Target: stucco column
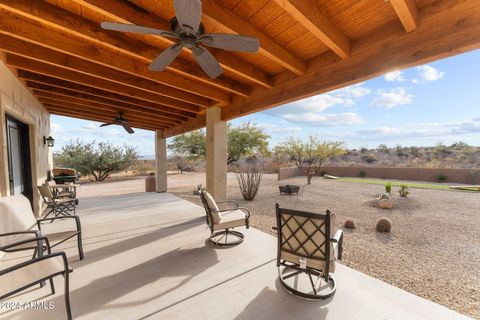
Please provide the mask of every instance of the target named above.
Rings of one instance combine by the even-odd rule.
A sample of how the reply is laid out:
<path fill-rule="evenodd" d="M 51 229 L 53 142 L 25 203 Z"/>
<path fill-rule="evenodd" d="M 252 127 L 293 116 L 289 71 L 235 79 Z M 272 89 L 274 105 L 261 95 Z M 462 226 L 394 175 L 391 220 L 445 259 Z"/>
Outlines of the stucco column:
<path fill-rule="evenodd" d="M 166 139 L 164 138 L 163 131 L 157 130 L 155 134 L 155 154 L 156 176 L 156 192 L 167 192 L 167 148 Z"/>
<path fill-rule="evenodd" d="M 213 196 L 215 200 L 220 201 L 226 200 L 227 190 L 227 127 L 226 122 L 221 120 L 221 109 L 217 107 L 207 109 L 206 115 L 206 175 L 207 191 Z"/>

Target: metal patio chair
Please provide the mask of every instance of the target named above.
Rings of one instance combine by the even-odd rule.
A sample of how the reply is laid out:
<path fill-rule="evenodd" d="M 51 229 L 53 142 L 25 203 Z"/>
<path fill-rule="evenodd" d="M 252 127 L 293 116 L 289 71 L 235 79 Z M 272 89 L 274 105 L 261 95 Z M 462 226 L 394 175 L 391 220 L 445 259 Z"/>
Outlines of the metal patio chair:
<path fill-rule="evenodd" d="M 69 295 L 69 274 L 72 270 L 69 267 L 67 258 L 64 252 L 51 253 L 51 249 L 47 237 L 37 237 L 7 244 L 0 247 L 0 302 L 9 297 L 35 285 L 43 286 L 43 283 L 48 280 L 50 284 L 51 293 L 55 295 L 55 290 L 53 278 L 60 275 L 64 277 L 65 284 L 64 289 L 64 296 L 66 308 L 67 319 L 72 319 Z M 21 251 L 17 248 L 23 248 L 23 250 L 35 249 L 39 247 L 45 247 L 47 254 L 43 255 L 38 251 L 39 254 L 25 261 L 7 267 L 3 267 L 4 263 L 12 252 Z"/>
<path fill-rule="evenodd" d="M 4 222 L 0 227 L 0 245 L 7 243 L 43 236 L 48 237 L 50 243 L 52 248 L 72 238 L 76 238 L 80 261 L 84 259 L 82 240 L 82 234 L 80 218 L 77 216 L 69 216 L 50 218 L 36 219 L 33 212 L 28 199 L 22 195 L 14 195 L 16 196 L 0 197 L 0 212 L 2 212 Z M 45 232 L 42 229 L 42 224 L 47 223 L 51 223 L 55 221 L 64 221 L 66 220 L 75 222 L 74 228 L 70 227 L 66 228 L 62 231 L 54 232 Z M 15 249 L 22 250 L 22 246 L 20 245 Z"/>
<path fill-rule="evenodd" d="M 249 228 L 249 221 L 250 213 L 248 209 L 241 207 L 239 207 L 237 202 L 232 200 L 222 201 L 215 201 L 211 195 L 205 190 L 201 190 L 200 194 L 206 213 L 206 220 L 211 232 L 209 239 L 214 245 L 223 246 L 233 246 L 241 243 L 244 239 L 244 235 L 240 232 L 232 229 L 238 227 L 244 227 Z M 232 208 L 220 210 L 217 204 L 230 204 Z"/>
<path fill-rule="evenodd" d="M 335 279 L 329 274 L 335 271 L 335 261 L 342 259 L 343 232 L 339 230 L 334 234 L 335 217 L 328 209 L 325 214 L 318 214 L 281 208 L 277 203 L 276 208 L 277 227 L 276 225 L 278 246 L 277 257 L 277 265 L 281 283 L 288 291 L 298 296 L 309 299 L 325 299 L 333 296 L 336 290 Z"/>
<path fill-rule="evenodd" d="M 52 214 L 54 218 L 61 216 L 65 217 L 75 215 L 76 203 L 76 198 L 68 197 L 52 192 L 52 190 L 49 185 L 38 186 L 39 192 L 43 200 L 47 206 L 48 211 L 44 217 L 45 218 Z"/>

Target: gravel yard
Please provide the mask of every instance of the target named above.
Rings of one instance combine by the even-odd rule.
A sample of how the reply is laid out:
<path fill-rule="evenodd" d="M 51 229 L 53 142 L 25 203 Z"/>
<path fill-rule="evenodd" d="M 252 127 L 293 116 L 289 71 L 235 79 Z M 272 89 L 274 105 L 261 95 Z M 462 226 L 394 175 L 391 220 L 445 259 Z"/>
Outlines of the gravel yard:
<path fill-rule="evenodd" d="M 241 197 L 234 175 L 229 174 L 228 185 L 229 198 L 239 201 L 241 206 L 249 208 L 252 213 L 252 226 L 274 235 L 271 228 L 275 224 L 274 205 L 278 202 L 281 206 L 315 212 L 321 212 L 329 208 L 337 217 L 336 225 L 339 229 L 347 218 L 353 218 L 356 225 L 355 231 L 345 230 L 343 264 L 380 279 L 408 291 L 480 320 L 480 193 L 438 190 L 411 189 L 408 198 L 399 198 L 396 187 L 392 188 L 394 207 L 391 211 L 373 207 L 374 195 L 383 192 L 383 186 L 359 183 L 314 178 L 310 186 L 306 185 L 306 178 L 298 177 L 278 182 L 275 175 L 265 175 L 256 199 L 251 202 L 244 201 Z M 189 173 L 181 176 L 170 176 L 169 191 L 175 193 L 185 199 L 200 204 L 198 196 L 192 196 L 193 181 L 200 183 L 205 180 L 199 179 L 198 174 Z M 380 217 L 388 217 L 392 222 L 392 234 L 380 234 L 375 232 L 375 224 Z M 296 184 L 301 186 L 299 196 L 279 195 L 278 188 L 279 184 Z M 183 185 L 177 179 L 185 180 Z"/>

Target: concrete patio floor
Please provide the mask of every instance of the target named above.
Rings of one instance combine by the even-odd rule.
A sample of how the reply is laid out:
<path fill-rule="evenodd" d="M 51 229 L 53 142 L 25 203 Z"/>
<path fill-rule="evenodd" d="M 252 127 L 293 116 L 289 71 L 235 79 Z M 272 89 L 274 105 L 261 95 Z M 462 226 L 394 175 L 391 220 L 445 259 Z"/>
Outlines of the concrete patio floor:
<path fill-rule="evenodd" d="M 336 295 L 329 300 L 317 302 L 302 300 L 286 292 L 277 279 L 277 271 L 274 260 L 276 256 L 276 238 L 254 229 L 245 230 L 246 240 L 241 245 L 226 249 L 214 248 L 206 242 L 209 232 L 204 220 L 204 212 L 202 208 L 168 193 L 134 193 L 82 199 L 77 213 L 81 216 L 84 235 L 85 261 L 79 261 L 74 242 L 67 242 L 64 246 L 74 271 L 71 275 L 71 300 L 74 319 L 336 319 L 469 319 L 444 307 L 411 294 L 339 264 L 334 275 L 338 286 Z M 63 296 L 63 279 L 58 277 L 55 281 L 57 294 L 48 296 L 49 288 L 34 288 L 9 300 L 18 302 L 34 300 L 54 302 L 54 308 L 50 310 L 0 310 L 0 319 L 63 319 L 65 315 Z M 63 227 L 60 223 L 50 225 L 51 229 Z"/>

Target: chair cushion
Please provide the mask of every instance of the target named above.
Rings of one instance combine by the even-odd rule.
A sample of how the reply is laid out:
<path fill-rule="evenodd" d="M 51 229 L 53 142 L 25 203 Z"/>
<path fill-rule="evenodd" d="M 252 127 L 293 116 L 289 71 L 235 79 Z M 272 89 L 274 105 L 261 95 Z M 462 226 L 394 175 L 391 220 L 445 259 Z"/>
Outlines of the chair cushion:
<path fill-rule="evenodd" d="M 222 217 L 221 222 L 222 223 L 214 224 L 214 231 L 229 228 L 245 226 L 246 224 L 245 212 L 241 210 L 233 210 L 222 213 Z"/>
<path fill-rule="evenodd" d="M 63 259 L 60 257 L 53 257 L 34 263 L 0 276 L 0 296 L 5 295 L 15 290 L 30 284 L 36 281 L 44 278 L 55 273 L 60 272 L 64 269 Z M 0 270 L 4 269 L 3 266 L 4 262 L 0 262 Z"/>
<path fill-rule="evenodd" d="M 36 226 L 36 220 L 29 201 L 25 196 L 21 195 L 13 195 L 15 196 L 0 197 L 0 233 L 4 233 L 28 230 Z M 15 235 L 17 236 L 5 237 L 0 237 L 0 245 L 6 245 L 6 244 L 31 238 L 31 235 Z"/>
<path fill-rule="evenodd" d="M 205 197 L 210 210 L 212 215 L 214 224 L 217 224 L 221 222 L 222 216 L 220 215 L 218 206 L 212 196 L 206 191 L 204 191 Z"/>

